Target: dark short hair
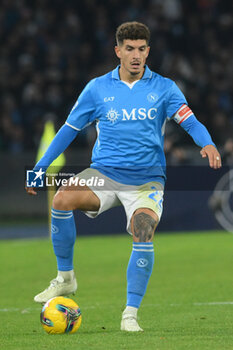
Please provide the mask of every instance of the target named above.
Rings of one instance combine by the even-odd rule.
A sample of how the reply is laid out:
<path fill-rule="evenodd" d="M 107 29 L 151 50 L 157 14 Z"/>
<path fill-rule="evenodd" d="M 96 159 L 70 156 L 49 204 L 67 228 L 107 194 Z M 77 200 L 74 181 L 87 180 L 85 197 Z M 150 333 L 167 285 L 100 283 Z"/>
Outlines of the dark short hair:
<path fill-rule="evenodd" d="M 146 40 L 148 46 L 150 38 L 150 31 L 148 27 L 142 23 L 134 21 L 132 22 L 126 22 L 122 24 L 117 28 L 116 33 L 116 39 L 117 45 L 122 45 L 124 40 L 137 40 L 139 39 Z"/>

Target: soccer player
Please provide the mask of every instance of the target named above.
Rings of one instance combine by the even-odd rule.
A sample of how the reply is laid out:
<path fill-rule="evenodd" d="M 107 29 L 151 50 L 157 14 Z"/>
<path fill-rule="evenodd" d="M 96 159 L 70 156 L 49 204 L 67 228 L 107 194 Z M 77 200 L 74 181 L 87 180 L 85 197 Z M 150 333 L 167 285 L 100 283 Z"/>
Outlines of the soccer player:
<path fill-rule="evenodd" d="M 79 209 L 93 218 L 112 207 L 120 204 L 124 206 L 127 218 L 127 230 L 133 237 L 132 253 L 129 260 L 127 271 L 127 300 L 126 307 L 122 315 L 121 330 L 128 331 L 142 331 L 137 321 L 137 311 L 145 294 L 148 282 L 151 275 L 154 261 L 153 236 L 162 214 L 163 192 L 166 177 L 165 170 L 165 159 L 163 147 L 164 135 L 166 121 L 173 120 L 186 130 L 200 148 L 201 157 L 208 157 L 210 167 L 217 169 L 221 167 L 221 158 L 206 128 L 196 119 L 183 94 L 173 81 L 150 70 L 146 63 L 150 49 L 149 45 L 150 31 L 144 24 L 136 22 L 127 22 L 119 26 L 116 32 L 116 43 L 115 52 L 120 61 L 120 65 L 110 72 L 89 82 L 82 92 L 70 113 L 65 123 L 58 132 L 42 158 L 33 170 L 46 169 L 69 145 L 83 128 L 92 123 L 96 122 L 97 138 L 93 151 L 91 167 L 78 174 L 79 178 L 87 179 L 93 176 L 105 180 L 105 185 L 103 189 L 93 186 L 82 186 L 72 183 L 67 186 L 60 187 L 53 199 L 52 214 L 52 243 L 57 260 L 58 274 L 48 287 L 33 299 L 42 304 L 52 297 L 74 293 L 78 287 L 73 267 L 73 248 L 76 236 L 76 229 L 72 210 Z M 27 187 L 28 194 L 36 195 L 36 190 Z"/>

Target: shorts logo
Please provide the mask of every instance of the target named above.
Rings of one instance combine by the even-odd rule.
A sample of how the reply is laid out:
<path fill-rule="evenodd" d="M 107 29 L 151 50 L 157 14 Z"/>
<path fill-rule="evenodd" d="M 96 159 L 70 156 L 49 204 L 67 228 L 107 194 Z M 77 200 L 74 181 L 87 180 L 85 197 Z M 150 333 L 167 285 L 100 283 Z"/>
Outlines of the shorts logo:
<path fill-rule="evenodd" d="M 158 204 L 157 208 L 158 208 L 161 213 L 163 206 L 163 191 L 156 190 L 156 187 L 152 186 L 151 189 L 156 191 L 149 194 L 148 197 L 149 198 L 153 200 L 156 204 Z"/>
<path fill-rule="evenodd" d="M 150 92 L 147 96 L 147 100 L 152 103 L 156 103 L 158 101 L 159 97 L 156 93 L 152 92 Z"/>
<path fill-rule="evenodd" d="M 55 225 L 52 224 L 51 227 L 51 233 L 54 234 L 58 233 L 59 232 L 59 228 Z"/>
<path fill-rule="evenodd" d="M 27 170 L 26 175 L 26 186 L 29 187 L 43 187 L 44 185 L 44 176 L 45 172 L 41 170 L 43 169 L 41 167 L 40 170 L 36 171 L 31 170 Z"/>
<path fill-rule="evenodd" d="M 143 258 L 139 258 L 136 263 L 138 267 L 142 267 L 143 268 L 147 266 L 148 264 L 148 260 Z"/>

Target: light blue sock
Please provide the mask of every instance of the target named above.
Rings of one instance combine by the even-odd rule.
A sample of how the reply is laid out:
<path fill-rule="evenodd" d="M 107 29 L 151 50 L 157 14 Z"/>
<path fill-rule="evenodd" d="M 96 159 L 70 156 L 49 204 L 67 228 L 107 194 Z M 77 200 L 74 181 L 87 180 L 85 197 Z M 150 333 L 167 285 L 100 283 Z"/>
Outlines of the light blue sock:
<path fill-rule="evenodd" d="M 52 208 L 51 213 L 51 233 L 54 252 L 56 256 L 58 269 L 60 271 L 68 271 L 73 270 L 73 249 L 76 237 L 76 229 L 73 215 L 73 211 L 67 211 L 57 210 Z"/>
<path fill-rule="evenodd" d="M 154 250 L 152 242 L 138 242 L 140 243 L 133 242 L 133 248 L 131 256 L 129 262 L 127 272 L 127 306 L 131 306 L 134 307 L 139 308 L 144 295 L 146 291 L 147 285 L 152 272 L 154 261 Z"/>

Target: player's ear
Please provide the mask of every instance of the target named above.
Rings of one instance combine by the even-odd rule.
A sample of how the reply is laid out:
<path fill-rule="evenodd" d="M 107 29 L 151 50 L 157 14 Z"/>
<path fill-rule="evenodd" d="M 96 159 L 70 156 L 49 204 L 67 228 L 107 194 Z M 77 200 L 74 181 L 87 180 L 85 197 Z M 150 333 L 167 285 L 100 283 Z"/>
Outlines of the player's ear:
<path fill-rule="evenodd" d="M 118 58 L 120 59 L 121 57 L 121 51 L 119 46 L 115 46 L 115 52 Z"/>

